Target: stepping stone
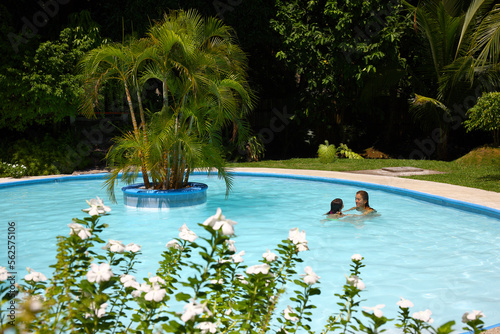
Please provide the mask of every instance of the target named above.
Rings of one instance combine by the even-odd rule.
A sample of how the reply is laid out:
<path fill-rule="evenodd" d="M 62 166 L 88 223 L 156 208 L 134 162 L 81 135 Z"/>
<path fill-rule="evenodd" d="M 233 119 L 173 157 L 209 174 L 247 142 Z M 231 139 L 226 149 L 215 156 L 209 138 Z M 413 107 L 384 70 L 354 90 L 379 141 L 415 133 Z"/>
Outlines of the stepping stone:
<path fill-rule="evenodd" d="M 396 173 L 400 173 L 415 172 L 423 172 L 424 170 L 420 168 L 412 167 L 385 167 L 387 168 L 382 168 L 382 170 Z"/>

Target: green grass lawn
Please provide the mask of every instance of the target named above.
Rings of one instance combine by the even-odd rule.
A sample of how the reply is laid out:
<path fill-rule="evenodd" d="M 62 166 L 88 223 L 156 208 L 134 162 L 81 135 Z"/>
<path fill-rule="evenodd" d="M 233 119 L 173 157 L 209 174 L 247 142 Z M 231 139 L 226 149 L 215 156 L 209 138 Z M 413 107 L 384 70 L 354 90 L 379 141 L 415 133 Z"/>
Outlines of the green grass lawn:
<path fill-rule="evenodd" d="M 428 160 L 374 159 L 365 159 L 361 160 L 345 159 L 338 159 L 332 163 L 322 163 L 317 159 L 312 158 L 308 159 L 269 160 L 247 163 L 231 163 L 228 167 L 256 167 L 277 168 L 300 169 L 307 169 L 333 171 L 349 171 L 375 169 L 379 169 L 385 167 L 415 167 L 443 172 L 446 174 L 438 174 L 406 177 L 409 178 L 452 184 L 487 190 L 496 192 L 500 192 L 500 160 L 496 159 L 483 160 L 481 163 L 475 163 L 455 161 L 451 162 Z"/>

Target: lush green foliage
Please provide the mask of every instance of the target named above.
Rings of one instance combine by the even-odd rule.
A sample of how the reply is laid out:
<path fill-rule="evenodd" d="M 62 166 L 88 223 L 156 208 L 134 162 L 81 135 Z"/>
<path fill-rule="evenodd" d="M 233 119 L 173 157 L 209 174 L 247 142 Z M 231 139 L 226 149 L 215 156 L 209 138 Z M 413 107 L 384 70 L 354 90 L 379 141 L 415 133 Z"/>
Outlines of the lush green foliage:
<path fill-rule="evenodd" d="M 0 97 L 3 102 L 0 106 L 0 126 L 10 129 L 23 130 L 33 124 L 47 124 L 59 122 L 66 117 L 78 115 L 78 101 L 83 92 L 81 78 L 75 72 L 76 64 L 84 53 L 100 44 L 102 40 L 99 35 L 99 29 L 95 27 L 88 31 L 80 27 L 63 29 L 57 40 L 40 43 L 33 54 L 26 54 L 22 61 L 22 66 L 13 66 L 7 62 L 2 65 L 2 73 L 0 73 Z"/>
<path fill-rule="evenodd" d="M 341 157 L 352 159 L 364 159 L 360 155 L 354 152 L 349 148 L 345 144 L 341 143 L 338 148 L 334 145 L 327 142 L 329 141 L 325 141 L 325 144 L 320 144 L 318 150 L 318 157 L 321 162 L 326 163 L 334 162 L 336 158 Z"/>
<path fill-rule="evenodd" d="M 131 42 L 127 45 L 107 45 L 90 51 L 81 62 L 82 72 L 86 79 L 87 97 L 84 101 L 83 111 L 91 115 L 99 98 L 98 91 L 106 81 L 116 80 L 124 86 L 134 130 L 116 140 L 108 155 L 108 161 L 113 171 L 106 183 L 112 195 L 118 174 L 123 172 L 122 179 L 128 182 L 136 177 L 140 167 L 146 188 L 165 189 L 178 189 L 188 186 L 189 175 L 196 169 L 215 168 L 230 188 L 230 179 L 224 168 L 225 163 L 222 146 L 221 133 L 226 128 L 231 128 L 232 140 L 242 146 L 247 143 L 248 127 L 246 116 L 253 107 L 255 98 L 247 80 L 247 58 L 236 42 L 232 29 L 215 18 L 203 18 L 194 11 L 178 11 L 165 16 L 164 20 L 151 27 L 149 34 L 145 39 Z M 142 86 L 151 81 L 159 83 L 162 102 L 158 110 L 150 110 L 147 120 L 141 95 Z M 135 116 L 136 108 L 140 116 L 140 125 Z M 137 96 L 136 100 L 132 100 L 133 95 Z"/>
<path fill-rule="evenodd" d="M 463 123 L 468 131 L 476 130 L 491 131 L 494 139 L 494 145 L 497 146 L 500 144 L 500 92 L 494 92 L 490 93 L 484 93 L 478 100 L 475 106 L 467 111 L 468 119 Z"/>
<path fill-rule="evenodd" d="M 27 173 L 27 167 L 21 164 L 12 164 L 5 162 L 0 161 L 0 177 L 12 177 L 17 178 L 25 176 Z"/>
<path fill-rule="evenodd" d="M 407 5 L 410 11 L 415 14 L 415 22 L 419 32 L 425 40 L 424 47 L 427 57 L 422 62 L 426 67 L 420 70 L 424 92 L 416 95 L 412 102 L 414 115 L 422 125 L 431 130 L 437 127 L 441 130 L 441 139 L 438 143 L 438 158 L 445 158 L 447 150 L 447 137 L 450 129 L 456 129 L 465 118 L 465 110 L 470 107 L 470 100 L 474 101 L 481 91 L 495 90 L 500 86 L 498 60 L 499 53 L 500 13 L 500 6 L 492 1 L 486 0 L 470 2 L 466 12 L 462 12 L 458 10 L 464 3 L 460 1 L 451 1 L 428 0 L 420 1 L 417 6 Z"/>
<path fill-rule="evenodd" d="M 402 7 L 398 1 L 338 1 L 334 0 L 322 1 L 286 1 L 276 0 L 277 11 L 276 19 L 271 22 L 272 26 L 279 34 L 283 41 L 283 46 L 275 55 L 296 73 L 296 80 L 301 101 L 296 115 L 303 127 L 312 129 L 317 138 L 335 141 L 334 137 L 343 131 L 347 119 L 362 121 L 366 116 L 367 106 L 361 107 L 360 102 L 364 98 L 389 94 L 388 92 L 395 89 L 404 75 L 405 61 L 400 54 L 401 41 L 410 23 L 402 11 Z"/>
<path fill-rule="evenodd" d="M 89 161 L 88 156 L 82 156 L 79 162 L 74 159 L 67 156 L 68 148 L 74 147 L 74 141 L 68 133 L 66 137 L 61 136 L 57 139 L 48 135 L 38 140 L 20 139 L 9 145 L 9 147 L 3 147 L 2 153 L 4 161 L 11 165 L 20 165 L 24 166 L 21 174 L 19 168 L 5 168 L 0 173 L 3 176 L 12 176 L 14 177 L 27 176 L 63 174 L 71 173 L 76 169 L 82 169 L 86 167 Z"/>
<path fill-rule="evenodd" d="M 144 278 L 142 283 L 136 282 L 134 265 L 140 261 L 141 246 L 131 243 L 124 245 L 121 241 L 111 240 L 99 251 L 96 246 L 105 242 L 98 236 L 106 226 L 99 218 L 111 210 L 98 198 L 88 202 L 91 207 L 85 210 L 92 216 L 81 219 L 74 218 L 70 225 L 70 236 L 58 236 L 57 263 L 53 266 L 54 272 L 50 280 L 42 273 L 29 269 L 23 283 L 14 286 L 6 267 L 0 267 L 0 322 L 2 330 L 13 327 L 18 330 L 42 333 L 68 332 L 101 333 L 128 332 L 209 333 L 293 333 L 305 330 L 311 332 L 315 295 L 320 295 L 319 278 L 308 265 L 299 279 L 295 267 L 301 261 L 300 252 L 308 250 L 306 233 L 296 228 L 290 230 L 288 238 L 277 245 L 275 252 L 267 251 L 258 265 L 248 267 L 242 264 L 244 252 L 237 253 L 233 239 L 235 222 L 225 218 L 220 210 L 200 225 L 207 237 L 199 237 L 184 224 L 179 230 L 179 237 L 168 242 L 155 276 Z M 363 256 L 356 254 L 351 257 L 350 272 L 341 291 L 337 294 L 339 309 L 328 318 L 322 334 L 339 329 L 344 333 L 358 332 L 375 333 L 384 331 L 383 327 L 392 320 L 383 316 L 382 305 L 361 308 L 361 293 L 365 286 L 361 278 Z M 416 312 L 410 317 L 409 310 L 414 304 L 402 298 L 398 303 L 400 312 L 396 324 L 405 333 L 419 333 L 430 330 L 436 333 L 446 334 L 452 332 L 453 321 L 433 329 L 430 310 Z M 464 329 L 480 333 L 483 329 L 482 313 L 474 311 L 463 315 Z M 14 317 L 11 311 L 13 302 L 20 307 Z M 281 312 L 283 300 L 288 306 Z M 293 293 L 285 293 L 291 288 Z"/>

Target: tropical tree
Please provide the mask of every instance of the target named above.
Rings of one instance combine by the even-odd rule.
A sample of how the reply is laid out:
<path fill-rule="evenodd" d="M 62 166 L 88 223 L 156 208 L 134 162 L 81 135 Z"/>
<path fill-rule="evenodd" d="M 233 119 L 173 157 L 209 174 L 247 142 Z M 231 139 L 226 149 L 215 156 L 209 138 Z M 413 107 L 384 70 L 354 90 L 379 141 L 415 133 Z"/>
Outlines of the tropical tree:
<path fill-rule="evenodd" d="M 85 55 L 80 62 L 80 70 L 86 80 L 84 85 L 85 91 L 81 105 L 81 111 L 85 116 L 90 117 L 95 115 L 95 110 L 99 104 L 100 92 L 104 84 L 110 81 L 117 81 L 122 84 L 124 89 L 133 127 L 133 133 L 136 141 L 142 140 L 147 143 L 147 139 L 146 122 L 140 96 L 140 90 L 137 77 L 138 67 L 148 55 L 146 42 L 133 40 L 127 45 L 123 45 L 118 43 L 112 44 L 106 44 L 92 50 Z M 137 154 L 141 162 L 139 165 L 143 174 L 143 179 L 146 186 L 149 187 L 148 171 L 145 161 L 145 150 L 138 150 Z M 135 108 L 133 95 L 136 91 L 141 120 L 141 130 L 138 124 L 135 114 Z"/>
<path fill-rule="evenodd" d="M 494 90 L 499 84 L 499 66 L 498 62 L 500 41 L 500 5 L 494 1 L 480 0 L 467 1 L 453 0 L 444 1 L 438 0 L 423 0 L 417 6 L 407 5 L 414 14 L 415 26 L 427 42 L 428 58 L 431 59 L 432 69 L 427 71 L 424 80 L 435 84 L 429 92 L 430 97 L 423 94 L 416 94 L 412 102 L 412 109 L 417 119 L 432 128 L 437 126 L 441 131 L 441 139 L 438 143 L 438 157 L 445 158 L 447 149 L 447 141 L 451 120 L 455 119 L 462 110 L 456 106 L 462 106 L 464 97 L 474 94 L 472 87 L 481 90 Z"/>
<path fill-rule="evenodd" d="M 4 49 L 5 44 L 0 43 L 0 49 L 6 60 L 0 66 L 0 97 L 3 102 L 0 108 L 0 128 L 7 128 L 22 131 L 35 124 L 57 124 L 69 116 L 75 116 L 78 112 L 78 100 L 82 94 L 81 76 L 73 71 L 79 60 L 85 53 L 101 44 L 105 40 L 101 37 L 99 28 L 95 25 L 71 26 L 61 30 L 57 39 L 42 42 L 36 45 L 33 52 L 24 50 L 24 43 L 18 55 L 11 49 Z M 29 41 L 31 46 L 37 42 L 33 39 Z"/>
<path fill-rule="evenodd" d="M 492 92 L 488 93 L 484 93 L 478 100 L 475 106 L 469 109 L 467 113 L 468 117 L 464 124 L 468 132 L 474 130 L 490 131 L 493 136 L 493 143 L 496 147 L 500 145 L 500 92 Z"/>
<path fill-rule="evenodd" d="M 149 184 L 145 184 L 146 188 L 163 189 L 179 189 L 188 186 L 189 176 L 197 169 L 209 170 L 215 167 L 219 176 L 225 180 L 228 191 L 231 186 L 231 178 L 224 168 L 225 164 L 221 141 L 221 130 L 232 125 L 234 141 L 248 138 L 249 127 L 246 121 L 246 115 L 254 107 L 255 97 L 247 81 L 247 57 L 236 43 L 232 29 L 215 18 L 204 18 L 194 11 L 177 11 L 165 16 L 164 20 L 151 28 L 143 43 L 145 47 L 141 56 L 135 59 L 127 58 L 132 61 L 118 72 L 125 85 L 132 80 L 143 85 L 149 81 L 154 80 L 161 82 L 162 105 L 160 110 L 150 110 L 149 125 L 141 129 L 134 127 L 134 135 L 126 134 L 118 139 L 108 154 L 108 161 L 114 169 L 106 183 L 109 191 L 113 194 L 116 182 L 121 172 L 123 181 L 130 183 L 138 174 L 137 163 L 144 163 L 143 179 L 148 176 Z M 144 136 L 136 135 L 143 130 Z M 149 171 L 146 177 L 144 171 Z"/>
<path fill-rule="evenodd" d="M 366 123 L 369 107 L 363 109 L 359 103 L 363 96 L 382 96 L 396 90 L 404 74 L 406 60 L 401 57 L 400 47 L 405 34 L 409 27 L 409 20 L 405 20 L 406 12 L 399 1 L 344 1 L 332 0 L 320 1 L 276 0 L 277 15 L 271 22 L 271 26 L 281 37 L 282 43 L 275 55 L 295 73 L 297 96 L 300 100 L 293 120 L 299 122 L 304 131 L 311 129 L 314 133 L 318 144 L 326 139 L 331 142 L 348 140 L 344 135 L 351 124 Z"/>

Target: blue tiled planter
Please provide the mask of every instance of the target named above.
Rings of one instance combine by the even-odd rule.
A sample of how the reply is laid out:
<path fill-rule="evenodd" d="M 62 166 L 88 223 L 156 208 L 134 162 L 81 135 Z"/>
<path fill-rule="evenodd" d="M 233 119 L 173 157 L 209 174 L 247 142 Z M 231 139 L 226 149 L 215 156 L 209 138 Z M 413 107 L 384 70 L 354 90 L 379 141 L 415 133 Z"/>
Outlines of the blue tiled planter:
<path fill-rule="evenodd" d="M 135 184 L 121 188 L 123 192 L 124 204 L 127 206 L 139 208 L 167 208 L 189 206 L 206 203 L 207 191 L 208 187 L 206 184 L 194 182 L 189 182 L 189 187 L 176 190 L 155 190 L 141 189 L 145 184 Z"/>

